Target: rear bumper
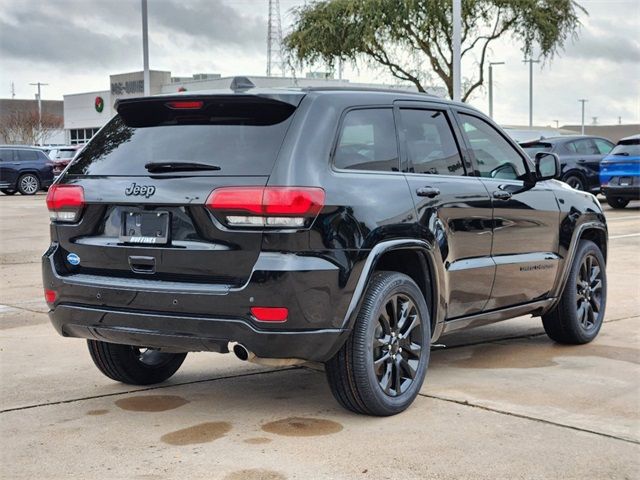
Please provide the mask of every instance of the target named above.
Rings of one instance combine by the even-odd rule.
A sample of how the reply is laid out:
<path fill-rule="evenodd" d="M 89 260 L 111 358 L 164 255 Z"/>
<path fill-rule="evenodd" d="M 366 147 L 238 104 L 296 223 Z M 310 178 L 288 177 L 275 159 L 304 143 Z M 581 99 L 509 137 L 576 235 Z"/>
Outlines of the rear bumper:
<path fill-rule="evenodd" d="M 178 351 L 209 351 L 226 353 L 228 341 L 234 341 L 240 343 L 259 357 L 270 358 L 295 358 L 323 362 L 332 357 L 342 344 L 349 332 L 338 329 L 330 329 L 307 331 L 294 331 L 290 330 L 270 331 L 259 330 L 242 318 L 225 318 L 182 316 L 159 312 L 117 311 L 113 309 L 61 304 L 48 313 L 55 329 L 63 336 L 93 339 L 112 343 L 168 349 Z"/>
<path fill-rule="evenodd" d="M 57 298 L 49 313 L 51 321 L 57 331 L 63 336 L 93 339 L 122 344 L 170 349 L 177 351 L 207 351 L 226 352 L 226 344 L 231 341 L 240 343 L 261 358 L 297 358 L 321 362 L 330 359 L 342 345 L 349 332 L 343 328 L 345 315 L 353 292 L 340 286 L 340 270 L 336 265 L 321 257 L 262 252 L 248 283 L 239 289 L 226 286 L 150 280 L 143 278 L 118 278 L 90 275 L 76 275 L 65 273 L 61 249 L 54 243 L 43 257 L 43 279 L 45 288 L 56 291 Z M 250 313 L 252 306 L 279 306 L 289 308 L 289 317 L 285 323 L 258 322 Z"/>
<path fill-rule="evenodd" d="M 607 197 L 619 197 L 625 199 L 636 200 L 640 199 L 640 186 L 636 185 L 637 186 L 612 186 L 602 187 L 602 193 Z"/>

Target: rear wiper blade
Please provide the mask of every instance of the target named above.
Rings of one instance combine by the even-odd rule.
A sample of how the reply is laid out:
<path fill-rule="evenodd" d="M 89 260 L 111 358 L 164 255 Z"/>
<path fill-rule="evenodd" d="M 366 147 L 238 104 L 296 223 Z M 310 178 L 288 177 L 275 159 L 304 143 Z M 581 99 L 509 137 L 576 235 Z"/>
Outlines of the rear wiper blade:
<path fill-rule="evenodd" d="M 189 171 L 217 171 L 222 170 L 220 166 L 201 163 L 185 162 L 151 162 L 146 164 L 145 163 L 145 168 L 152 173 L 174 172 Z"/>

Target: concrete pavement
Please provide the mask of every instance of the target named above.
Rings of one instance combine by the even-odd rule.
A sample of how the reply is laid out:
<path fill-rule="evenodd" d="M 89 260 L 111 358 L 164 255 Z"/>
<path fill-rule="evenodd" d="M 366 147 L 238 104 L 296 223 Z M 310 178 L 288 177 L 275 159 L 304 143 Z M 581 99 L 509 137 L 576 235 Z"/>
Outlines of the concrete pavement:
<path fill-rule="evenodd" d="M 102 376 L 94 367 L 82 340 L 60 338 L 48 323 L 40 279 L 39 256 L 48 246 L 48 221 L 43 197 L 0 196 L 0 462 L 1 478 L 184 478 L 231 479 L 388 478 L 640 478 L 640 348 L 637 323 L 640 318 L 640 202 L 618 212 L 605 207 L 610 226 L 609 289 L 606 323 L 598 339 L 585 347 L 556 346 L 544 334 L 539 320 L 524 317 L 440 339 L 447 347 L 434 350 L 428 376 L 419 398 L 407 412 L 391 418 L 371 418 L 354 415 L 341 409 L 332 398 L 322 373 L 312 368 L 273 369 L 240 362 L 230 355 L 190 354 L 181 370 L 168 382 L 158 387 L 139 388 L 117 384 Z"/>

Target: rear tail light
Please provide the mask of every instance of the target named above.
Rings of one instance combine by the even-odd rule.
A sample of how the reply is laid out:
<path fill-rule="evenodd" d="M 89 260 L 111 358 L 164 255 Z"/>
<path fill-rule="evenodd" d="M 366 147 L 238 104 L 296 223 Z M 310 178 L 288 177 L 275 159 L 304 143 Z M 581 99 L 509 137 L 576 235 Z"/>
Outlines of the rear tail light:
<path fill-rule="evenodd" d="M 323 189 L 316 187 L 222 187 L 212 191 L 206 203 L 207 207 L 215 212 L 223 215 L 225 223 L 231 227 L 237 227 L 262 228 L 266 227 L 279 228 L 304 228 L 309 226 L 317 216 L 324 206 L 325 194 Z"/>
<path fill-rule="evenodd" d="M 251 312 L 255 319 L 262 322 L 286 322 L 288 315 L 288 309 L 283 307 L 252 307 Z"/>
<path fill-rule="evenodd" d="M 49 188 L 46 200 L 47 206 L 49 210 L 51 220 L 59 222 L 76 222 L 80 217 L 82 210 L 85 205 L 84 195 L 84 191 L 81 186 L 73 185 L 54 185 Z"/>

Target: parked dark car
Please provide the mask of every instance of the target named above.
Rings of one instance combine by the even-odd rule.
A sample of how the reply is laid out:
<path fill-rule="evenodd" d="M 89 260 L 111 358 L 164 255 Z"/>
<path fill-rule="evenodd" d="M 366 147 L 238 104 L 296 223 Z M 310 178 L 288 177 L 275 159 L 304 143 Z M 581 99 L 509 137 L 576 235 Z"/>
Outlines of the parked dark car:
<path fill-rule="evenodd" d="M 0 191 L 7 195 L 12 195 L 18 192 L 24 195 L 34 195 L 40 190 L 48 188 L 53 183 L 52 161 L 40 148 L 25 146 L 6 145 L 0 147 Z"/>
<path fill-rule="evenodd" d="M 560 160 L 561 170 L 560 179 L 575 189 L 588 191 L 592 193 L 600 193 L 600 183 L 599 174 L 601 160 L 614 149 L 614 144 L 605 138 L 585 136 L 562 136 L 524 142 L 519 143 L 532 158 L 539 152 L 552 152 L 557 154 Z"/>
<path fill-rule="evenodd" d="M 73 145 L 69 146 L 65 146 L 57 147 L 52 157 L 54 164 L 53 172 L 55 177 L 61 174 L 64 169 L 76 155 L 79 151 L 85 145 Z"/>
<path fill-rule="evenodd" d="M 608 204 L 614 208 L 618 209 L 626 207 L 631 200 L 636 200 L 640 199 L 640 135 L 634 135 L 620 140 L 610 154 L 602 161 L 600 176 L 602 192 L 605 196 Z"/>
<path fill-rule="evenodd" d="M 238 358 L 280 366 L 305 361 L 324 362 L 330 387 L 338 402 L 354 412 L 387 416 L 404 410 L 414 400 L 425 378 L 431 343 L 445 334 L 522 315 L 541 316 L 547 334 L 559 343 L 580 344 L 594 340 L 603 322 L 606 298 L 607 225 L 597 198 L 552 179 L 560 173 L 555 153 L 539 152 L 533 161 L 489 118 L 469 106 L 421 94 L 392 91 L 317 88 L 281 90 L 244 89 L 119 100 L 116 116 L 91 140 L 49 191 L 52 243 L 43 257 L 43 281 L 52 323 L 61 336 L 88 338 L 89 351 L 98 369 L 111 379 L 135 385 L 163 382 L 177 371 L 189 351 L 235 352 Z"/>

